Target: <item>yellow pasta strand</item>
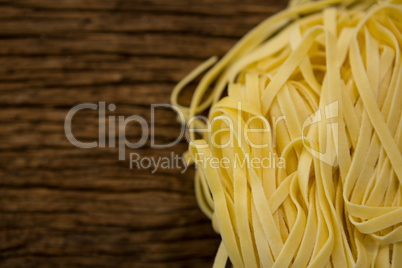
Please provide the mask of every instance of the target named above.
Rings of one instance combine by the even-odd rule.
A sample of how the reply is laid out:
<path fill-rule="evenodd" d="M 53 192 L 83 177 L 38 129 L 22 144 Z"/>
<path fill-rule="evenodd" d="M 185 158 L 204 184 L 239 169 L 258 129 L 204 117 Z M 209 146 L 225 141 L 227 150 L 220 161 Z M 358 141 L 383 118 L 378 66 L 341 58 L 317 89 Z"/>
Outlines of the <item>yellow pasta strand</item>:
<path fill-rule="evenodd" d="M 264 21 L 245 36 L 220 61 L 214 56 L 192 72 L 175 87 L 171 101 L 183 115 L 178 117 L 181 123 L 193 130 L 187 155 L 196 164 L 195 190 L 198 203 L 201 209 L 212 221 L 214 229 L 222 238 L 213 267 L 226 267 L 228 260 L 235 267 L 402 267 L 402 63 L 401 59 L 402 37 L 402 1 L 312 0 L 291 0 L 287 9 Z M 206 70 L 195 91 L 189 106 L 180 105 L 178 99 L 185 86 Z M 208 110 L 208 120 L 197 119 Z M 195 139 L 197 131 L 202 138 Z"/>

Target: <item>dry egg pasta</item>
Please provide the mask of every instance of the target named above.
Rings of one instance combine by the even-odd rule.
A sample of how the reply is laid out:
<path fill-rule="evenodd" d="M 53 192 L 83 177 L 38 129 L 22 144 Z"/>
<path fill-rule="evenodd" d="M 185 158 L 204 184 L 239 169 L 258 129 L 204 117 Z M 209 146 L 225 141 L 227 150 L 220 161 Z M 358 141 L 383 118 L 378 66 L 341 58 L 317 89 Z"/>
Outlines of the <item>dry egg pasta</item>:
<path fill-rule="evenodd" d="M 402 267 L 402 119 L 402 65 L 401 58 L 402 36 L 402 1 L 386 1 L 326 0 L 322 1 L 292 0 L 285 10 L 267 19 L 247 34 L 220 60 L 213 57 L 201 65 L 180 82 L 173 91 L 171 101 L 183 114 L 181 122 L 192 129 L 189 150 L 187 154 L 197 166 L 195 182 L 197 200 L 202 211 L 211 219 L 214 229 L 222 238 L 213 267 L 225 267 L 228 261 L 235 267 Z M 178 104 L 179 94 L 192 80 L 206 71 L 194 92 L 190 106 Z M 208 121 L 199 116 L 208 110 Z"/>

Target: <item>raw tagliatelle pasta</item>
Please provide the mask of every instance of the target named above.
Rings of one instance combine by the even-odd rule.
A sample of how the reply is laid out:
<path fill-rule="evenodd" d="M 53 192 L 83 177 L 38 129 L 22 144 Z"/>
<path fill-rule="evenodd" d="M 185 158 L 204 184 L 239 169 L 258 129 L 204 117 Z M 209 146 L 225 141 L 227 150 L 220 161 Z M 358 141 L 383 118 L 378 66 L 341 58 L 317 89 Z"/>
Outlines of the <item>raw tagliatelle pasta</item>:
<path fill-rule="evenodd" d="M 402 155 L 402 81 L 401 57 L 402 37 L 402 1 L 343 1 L 339 0 L 309 1 L 291 1 L 287 9 L 267 19 L 247 34 L 219 62 L 215 56 L 207 61 L 182 80 L 173 91 L 172 102 L 182 113 L 181 121 L 188 126 L 191 139 L 188 155 L 197 166 L 195 179 L 196 195 L 200 208 L 211 220 L 215 230 L 223 237 L 214 263 L 214 267 L 226 267 L 229 258 L 233 267 L 402 267 Z M 179 104 L 178 97 L 185 86 L 206 70 L 196 89 L 189 107 Z M 201 116 L 209 109 L 208 120 Z"/>

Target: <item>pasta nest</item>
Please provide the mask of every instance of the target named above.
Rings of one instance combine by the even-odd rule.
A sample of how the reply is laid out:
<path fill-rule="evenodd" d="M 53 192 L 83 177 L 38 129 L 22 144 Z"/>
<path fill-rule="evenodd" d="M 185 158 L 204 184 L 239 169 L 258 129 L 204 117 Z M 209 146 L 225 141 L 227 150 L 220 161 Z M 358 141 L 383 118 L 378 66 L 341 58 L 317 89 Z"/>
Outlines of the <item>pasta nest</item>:
<path fill-rule="evenodd" d="M 180 82 L 173 91 L 171 102 L 181 111 L 180 121 L 187 126 L 190 137 L 189 151 L 185 156 L 196 164 L 195 188 L 197 200 L 201 209 L 211 220 L 215 230 L 223 237 L 215 260 L 214 267 L 225 267 L 229 258 L 234 267 L 402 267 L 402 155 L 402 84 L 401 80 L 402 12 L 401 1 L 342 1 L 338 0 L 310 1 L 292 1 L 285 10 L 267 19 L 247 34 L 221 60 L 213 57 L 201 65 Z M 178 103 L 179 95 L 186 86 L 205 71 L 193 94 L 190 105 L 186 106 Z"/>

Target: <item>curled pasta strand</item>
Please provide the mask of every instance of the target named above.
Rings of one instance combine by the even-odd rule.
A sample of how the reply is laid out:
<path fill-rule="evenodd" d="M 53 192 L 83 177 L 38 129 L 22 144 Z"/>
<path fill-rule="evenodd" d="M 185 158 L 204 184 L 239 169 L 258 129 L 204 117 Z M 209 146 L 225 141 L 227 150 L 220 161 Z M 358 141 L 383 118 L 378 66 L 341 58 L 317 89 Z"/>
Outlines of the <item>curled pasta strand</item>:
<path fill-rule="evenodd" d="M 208 109 L 210 130 L 197 140 L 192 135 L 187 158 L 191 157 L 196 166 L 195 188 L 198 204 L 222 238 L 213 267 L 226 267 L 228 259 L 234 267 L 400 267 L 402 263 L 402 65 L 401 57 L 402 37 L 402 2 L 394 0 L 375 1 L 307 0 L 291 0 L 287 9 L 264 21 L 245 36 L 219 61 L 215 56 L 202 64 L 174 88 L 171 101 L 185 114 L 184 123 L 197 130 L 206 129 L 206 122 L 191 119 Z M 206 71 L 195 91 L 190 105 L 185 107 L 178 104 L 180 92 L 196 77 Z"/>

